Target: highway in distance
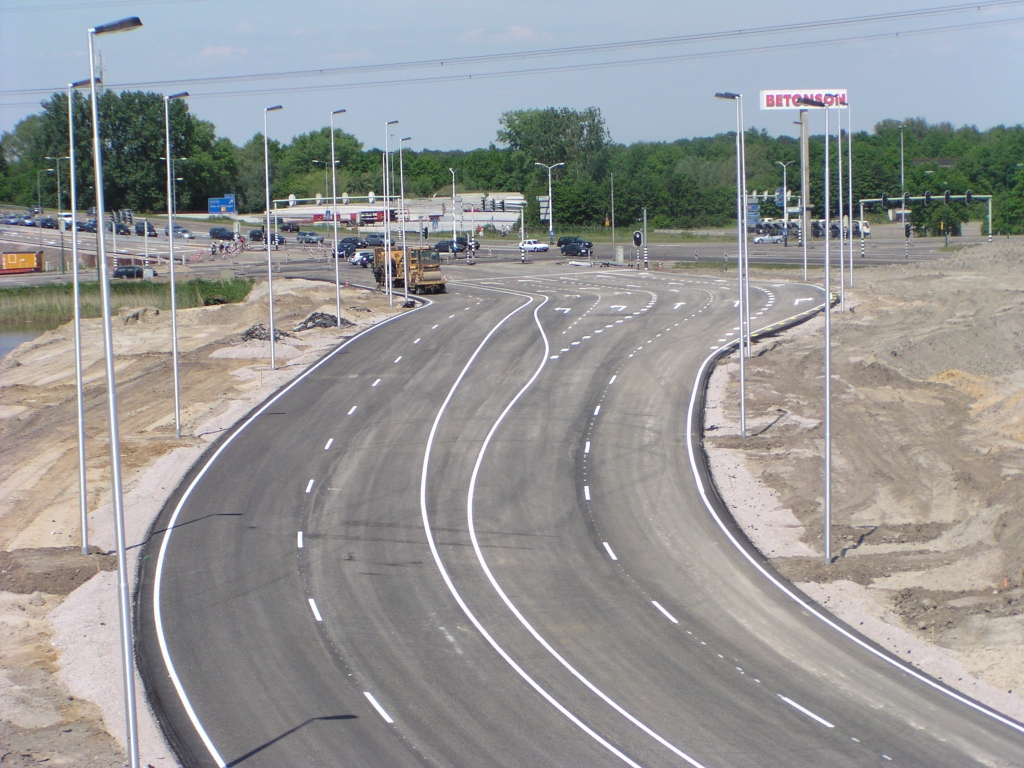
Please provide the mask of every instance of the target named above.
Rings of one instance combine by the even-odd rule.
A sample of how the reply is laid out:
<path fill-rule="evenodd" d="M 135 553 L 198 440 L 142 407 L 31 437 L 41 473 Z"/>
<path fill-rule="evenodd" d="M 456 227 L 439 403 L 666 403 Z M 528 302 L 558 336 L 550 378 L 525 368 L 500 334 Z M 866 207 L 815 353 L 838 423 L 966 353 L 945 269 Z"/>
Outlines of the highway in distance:
<path fill-rule="evenodd" d="M 477 267 L 441 297 L 353 338 L 262 406 L 207 453 L 162 511 L 144 553 L 137 596 L 140 668 L 161 723 L 186 766 L 704 766 L 708 768 L 855 766 L 1008 766 L 1024 764 L 1024 728 L 914 672 L 809 602 L 764 566 L 719 507 L 700 452 L 701 393 L 693 388 L 738 332 L 736 280 L 655 272 L 504 263 Z M 750 315 L 755 331 L 791 321 L 822 306 L 824 292 L 809 284 L 753 282 Z"/>

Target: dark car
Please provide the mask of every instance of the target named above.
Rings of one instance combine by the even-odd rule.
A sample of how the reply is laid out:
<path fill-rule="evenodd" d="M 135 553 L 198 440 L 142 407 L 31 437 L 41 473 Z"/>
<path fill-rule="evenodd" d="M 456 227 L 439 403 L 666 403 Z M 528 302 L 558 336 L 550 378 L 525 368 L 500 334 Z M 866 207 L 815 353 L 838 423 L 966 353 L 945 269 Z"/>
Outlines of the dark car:
<path fill-rule="evenodd" d="M 82 227 L 81 231 L 92 233 L 97 233 L 97 221 L 95 218 L 91 218 L 86 221 Z"/>
<path fill-rule="evenodd" d="M 209 231 L 209 237 L 214 240 L 225 240 L 232 241 L 235 239 L 235 235 L 234 231 L 225 227 L 212 227 Z"/>
<path fill-rule="evenodd" d="M 351 257 L 357 249 L 356 245 L 351 242 L 343 242 L 339 241 L 335 255 L 337 258 L 347 258 Z"/>
<path fill-rule="evenodd" d="M 584 242 L 571 241 L 562 245 L 561 249 L 561 253 L 566 256 L 575 257 L 589 257 L 591 254 L 591 248 Z"/>
<path fill-rule="evenodd" d="M 150 222 L 137 221 L 134 225 L 134 231 L 137 236 L 142 236 L 157 237 L 157 232 L 154 226 Z"/>
<path fill-rule="evenodd" d="M 268 238 L 270 244 L 275 245 L 283 245 L 287 242 L 284 237 L 277 233 L 271 233 Z"/>
<path fill-rule="evenodd" d="M 434 248 L 439 252 L 446 253 L 460 253 L 465 252 L 466 246 L 454 240 L 449 239 L 439 241 Z"/>
<path fill-rule="evenodd" d="M 356 249 L 364 248 L 367 247 L 367 243 L 361 238 L 354 236 L 348 236 L 339 240 L 339 245 L 343 243 L 350 244 Z"/>
<path fill-rule="evenodd" d="M 255 229 L 249 231 L 249 240 L 252 242 L 263 242 L 264 230 L 262 229 Z"/>
<path fill-rule="evenodd" d="M 593 249 L 593 243 L 585 240 L 581 237 L 569 235 L 558 238 L 556 245 L 565 253 L 563 246 L 569 243 L 578 243 L 583 245 L 589 249 Z"/>
<path fill-rule="evenodd" d="M 140 279 L 144 277 L 143 268 L 139 266 L 123 266 L 115 268 L 113 275 L 114 278 L 125 279 Z"/>
<path fill-rule="evenodd" d="M 21 226 L 35 227 L 38 226 L 38 222 L 33 216 L 29 215 L 24 215 L 21 220 Z"/>
<path fill-rule="evenodd" d="M 38 205 L 33 205 L 28 208 L 28 213 L 31 215 L 41 215 L 43 212 L 43 208 Z"/>
<path fill-rule="evenodd" d="M 116 235 L 130 235 L 131 231 L 127 225 L 121 222 L 115 222 L 107 221 L 105 224 L 105 229 L 109 232 L 116 231 Z"/>
<path fill-rule="evenodd" d="M 324 237 L 316 232 L 308 231 L 300 231 L 295 240 L 300 243 L 316 244 L 324 242 Z"/>
<path fill-rule="evenodd" d="M 291 232 L 296 232 L 296 233 L 300 231 L 300 225 L 296 222 L 284 222 L 279 225 L 280 231 Z"/>
<path fill-rule="evenodd" d="M 44 217 L 39 220 L 39 225 L 41 228 L 54 229 L 59 229 L 59 225 L 56 218 L 48 217 Z"/>
<path fill-rule="evenodd" d="M 475 251 L 479 249 L 479 243 L 474 239 L 470 239 L 465 236 L 460 236 L 456 238 L 456 242 L 460 245 L 462 250 L 470 250 Z"/>

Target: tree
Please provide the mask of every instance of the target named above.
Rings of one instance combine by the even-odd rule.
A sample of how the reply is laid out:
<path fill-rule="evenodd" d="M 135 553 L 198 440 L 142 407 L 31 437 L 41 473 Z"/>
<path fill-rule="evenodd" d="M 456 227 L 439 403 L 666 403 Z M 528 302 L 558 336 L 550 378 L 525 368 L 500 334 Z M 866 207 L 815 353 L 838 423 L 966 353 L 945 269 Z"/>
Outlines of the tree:
<path fill-rule="evenodd" d="M 566 108 L 554 108 L 510 111 L 502 114 L 497 135 L 498 143 L 506 145 L 510 150 L 528 155 L 533 161 L 551 165 L 561 162 L 566 162 L 567 171 L 577 178 L 584 176 L 592 178 L 596 171 L 604 149 L 612 142 L 598 107 L 590 107 L 581 112 Z"/>

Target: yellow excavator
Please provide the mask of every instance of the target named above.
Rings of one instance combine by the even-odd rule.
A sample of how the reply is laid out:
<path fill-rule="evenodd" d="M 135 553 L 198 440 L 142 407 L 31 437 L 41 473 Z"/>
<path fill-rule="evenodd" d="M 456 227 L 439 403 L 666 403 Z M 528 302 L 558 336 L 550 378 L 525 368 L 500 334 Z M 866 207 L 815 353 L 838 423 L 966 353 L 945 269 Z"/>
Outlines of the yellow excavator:
<path fill-rule="evenodd" d="M 408 248 L 408 289 L 413 294 L 446 293 L 446 279 L 441 272 L 440 254 L 437 250 L 425 247 Z M 378 287 L 384 289 L 390 276 L 393 291 L 405 288 L 406 268 L 402 249 L 378 247 L 374 249 L 373 271 Z M 389 276 L 388 265 L 389 258 L 391 263 Z"/>

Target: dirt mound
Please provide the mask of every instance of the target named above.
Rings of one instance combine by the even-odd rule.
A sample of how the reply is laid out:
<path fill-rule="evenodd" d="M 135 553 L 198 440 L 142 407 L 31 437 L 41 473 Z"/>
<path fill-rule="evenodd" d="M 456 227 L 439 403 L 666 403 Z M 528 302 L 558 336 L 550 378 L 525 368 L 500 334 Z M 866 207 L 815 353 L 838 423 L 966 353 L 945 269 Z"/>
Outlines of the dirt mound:
<path fill-rule="evenodd" d="M 101 554 L 97 548 L 92 548 L 92 555 L 83 555 L 79 547 L 56 548 L 20 549 L 8 552 L 0 550 L 0 590 L 20 594 L 39 592 L 63 596 L 75 590 L 98 572 L 116 570 L 116 556 Z"/>

